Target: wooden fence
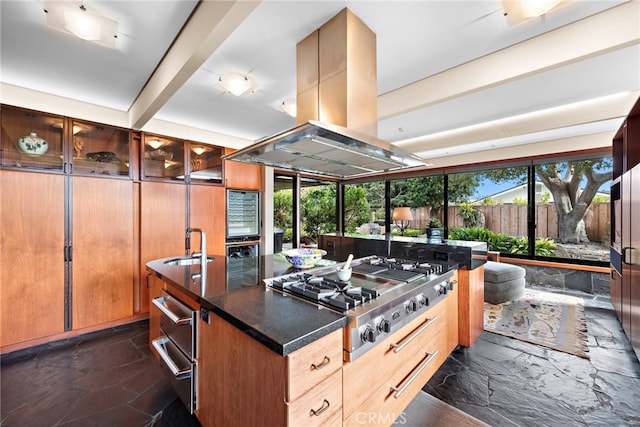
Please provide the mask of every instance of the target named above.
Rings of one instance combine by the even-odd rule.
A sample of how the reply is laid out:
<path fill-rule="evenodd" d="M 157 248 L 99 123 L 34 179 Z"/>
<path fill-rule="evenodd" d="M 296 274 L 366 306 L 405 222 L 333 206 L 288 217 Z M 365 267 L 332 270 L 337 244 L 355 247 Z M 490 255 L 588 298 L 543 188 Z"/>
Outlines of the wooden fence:
<path fill-rule="evenodd" d="M 501 205 L 473 205 L 484 214 L 485 222 L 485 227 L 495 232 L 515 236 L 527 236 L 527 205 L 503 204 Z M 593 242 L 606 242 L 609 238 L 610 205 L 606 202 L 601 203 L 592 203 L 584 218 L 588 238 Z M 557 212 L 554 203 L 536 205 L 536 236 L 540 237 L 557 238 L 559 234 Z M 415 219 L 409 223 L 409 228 L 423 229 L 427 227 L 431 212 L 430 207 L 424 207 L 413 211 Z M 456 206 L 449 206 L 448 211 L 449 226 L 463 226 L 462 218 L 458 214 L 460 208 Z M 438 216 L 442 219 L 442 215 Z"/>

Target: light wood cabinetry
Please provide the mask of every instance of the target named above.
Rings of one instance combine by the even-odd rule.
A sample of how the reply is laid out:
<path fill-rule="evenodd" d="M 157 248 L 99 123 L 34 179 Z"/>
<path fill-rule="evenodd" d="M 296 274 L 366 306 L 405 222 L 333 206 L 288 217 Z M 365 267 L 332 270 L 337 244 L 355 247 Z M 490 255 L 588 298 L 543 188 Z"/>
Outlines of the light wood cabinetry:
<path fill-rule="evenodd" d="M 225 215 L 220 213 L 226 212 L 225 190 L 222 186 L 199 185 L 190 185 L 190 226 L 203 229 L 207 232 L 207 250 L 208 254 L 212 254 L 225 255 Z M 191 237 L 191 244 L 192 250 L 199 247 L 200 234 L 194 233 Z"/>
<path fill-rule="evenodd" d="M 271 425 L 275 426 L 324 425 L 341 425 L 342 375 L 342 358 L 334 359 L 333 355 L 342 353 L 342 330 L 337 331 L 285 357 L 280 356 L 226 321 L 212 314 L 210 325 L 199 319 L 198 326 L 198 342 L 208 344 L 198 346 L 197 367 L 198 371 L 196 415 L 203 425 Z M 322 368 L 316 369 L 324 363 Z"/>
<path fill-rule="evenodd" d="M 484 320 L 483 316 L 484 298 L 484 265 L 471 270 L 462 269 L 458 270 L 458 295 L 459 309 L 458 314 L 459 344 L 466 347 L 471 347 L 480 335 L 484 328 L 483 324 Z"/>
<path fill-rule="evenodd" d="M 141 185 L 140 198 L 140 270 L 146 274 L 146 263 L 154 259 L 162 258 L 184 254 L 185 248 L 186 210 L 186 186 L 172 183 L 156 181 L 143 181 Z M 141 312 L 149 312 L 149 289 L 145 286 L 141 286 Z"/>
<path fill-rule="evenodd" d="M 455 289 L 447 298 L 399 330 L 350 364 L 345 364 L 343 368 L 344 395 L 343 410 L 344 425 L 391 425 L 433 374 L 447 358 L 457 339 L 456 322 L 449 323 L 450 313 L 457 305 Z"/>
<path fill-rule="evenodd" d="M 86 177 L 73 177 L 73 186 L 72 232 L 73 238 L 72 323 L 74 330 L 132 316 L 133 312 L 134 280 L 134 230 L 133 183 L 128 180 L 115 180 Z M 103 255 L 97 256 L 97 251 Z"/>
<path fill-rule="evenodd" d="M 61 175 L 23 172 L 12 170 L 0 170 L 1 183 L 0 200 L 0 215 L 2 227 L 0 251 L 2 255 L 0 297 L 0 326 L 2 347 L 63 332 L 65 328 L 65 265 L 64 261 L 65 239 L 65 210 L 63 200 L 65 178 Z"/>
<path fill-rule="evenodd" d="M 262 166 L 257 165 L 253 165 L 235 161 L 224 161 L 224 171 L 225 187 L 235 189 L 258 190 L 262 190 Z M 224 154 L 228 154 L 234 151 L 233 149 L 226 149 Z"/>

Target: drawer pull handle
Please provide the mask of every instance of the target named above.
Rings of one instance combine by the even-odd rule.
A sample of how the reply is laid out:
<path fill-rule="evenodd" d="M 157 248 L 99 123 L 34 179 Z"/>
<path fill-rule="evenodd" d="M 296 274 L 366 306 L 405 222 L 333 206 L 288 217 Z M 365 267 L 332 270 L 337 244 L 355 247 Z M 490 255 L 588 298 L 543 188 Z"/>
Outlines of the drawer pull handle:
<path fill-rule="evenodd" d="M 152 341 L 153 346 L 166 364 L 168 368 L 174 376 L 176 380 L 180 380 L 188 378 L 191 376 L 191 369 L 180 369 L 175 363 L 169 354 L 168 354 L 163 345 L 169 339 L 165 338 L 157 338 Z"/>
<path fill-rule="evenodd" d="M 399 343 L 393 343 L 389 346 L 394 349 L 394 353 L 398 353 L 412 341 L 422 333 L 438 319 L 438 316 L 436 316 L 431 319 L 427 319 L 423 325 L 414 331 Z"/>
<path fill-rule="evenodd" d="M 170 297 L 159 297 L 152 300 L 153 305 L 155 306 L 164 314 L 175 324 L 178 326 L 191 325 L 192 318 L 187 316 L 182 317 L 178 314 L 174 313 L 170 308 L 165 305 L 165 302 L 170 301 L 174 304 L 178 305 L 179 303 L 174 299 Z"/>
<path fill-rule="evenodd" d="M 314 370 L 318 370 L 323 368 L 330 364 L 330 359 L 328 356 L 324 356 L 323 362 L 317 365 L 315 364 L 311 364 L 311 369 Z"/>
<path fill-rule="evenodd" d="M 435 351 L 435 352 L 431 354 L 427 352 L 425 357 L 420 363 L 416 369 L 413 375 L 402 385 L 397 387 L 391 386 L 391 391 L 394 391 L 394 398 L 398 399 L 411 384 L 418 377 L 437 355 L 439 351 Z"/>
<path fill-rule="evenodd" d="M 310 415 L 319 416 L 328 410 L 330 406 L 330 402 L 326 399 L 325 398 L 323 404 L 321 408 L 317 410 L 311 409 L 310 411 Z"/>

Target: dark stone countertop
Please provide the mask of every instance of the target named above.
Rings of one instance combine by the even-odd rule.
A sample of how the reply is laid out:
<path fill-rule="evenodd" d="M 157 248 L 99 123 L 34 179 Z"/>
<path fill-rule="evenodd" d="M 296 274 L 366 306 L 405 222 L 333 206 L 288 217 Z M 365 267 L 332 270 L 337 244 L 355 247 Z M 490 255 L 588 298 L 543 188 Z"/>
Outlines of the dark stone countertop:
<path fill-rule="evenodd" d="M 207 264 L 206 281 L 204 288 L 199 278 L 192 279 L 192 274 L 201 272 L 200 265 L 182 266 L 165 265 L 165 261 L 175 258 L 165 258 L 147 262 L 147 269 L 163 280 L 171 287 L 175 287 L 197 302 L 204 308 L 213 312 L 277 353 L 284 356 L 346 325 L 347 320 L 343 315 L 267 288 L 262 279 L 294 272 L 290 265 L 277 256 L 265 255 L 255 258 L 236 259 L 213 255 L 214 261 Z"/>

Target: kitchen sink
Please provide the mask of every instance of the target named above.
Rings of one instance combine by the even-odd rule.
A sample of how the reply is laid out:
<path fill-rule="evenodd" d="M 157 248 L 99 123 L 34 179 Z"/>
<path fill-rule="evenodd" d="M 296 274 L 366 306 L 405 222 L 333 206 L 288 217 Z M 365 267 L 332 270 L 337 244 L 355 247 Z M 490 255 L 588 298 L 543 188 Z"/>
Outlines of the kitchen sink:
<path fill-rule="evenodd" d="M 194 265 L 201 264 L 201 257 L 180 257 L 165 261 L 164 264 L 167 265 L 181 266 Z M 212 257 L 207 257 L 207 263 L 212 261 L 215 259 Z"/>

